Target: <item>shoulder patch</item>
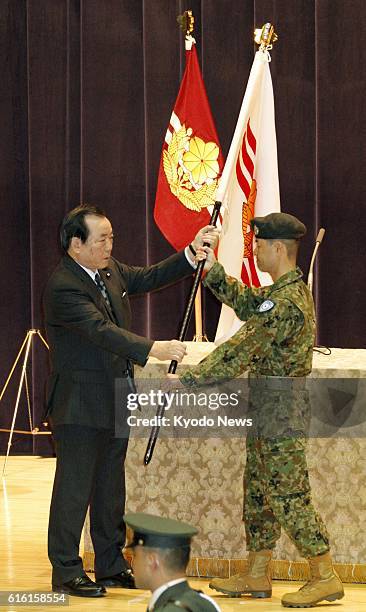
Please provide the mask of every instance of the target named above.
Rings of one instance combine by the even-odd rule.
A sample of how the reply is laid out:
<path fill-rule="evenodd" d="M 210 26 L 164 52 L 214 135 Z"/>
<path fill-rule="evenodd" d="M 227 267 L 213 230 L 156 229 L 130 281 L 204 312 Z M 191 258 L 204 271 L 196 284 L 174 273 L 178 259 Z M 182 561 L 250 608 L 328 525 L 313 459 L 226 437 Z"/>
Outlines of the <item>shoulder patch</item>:
<path fill-rule="evenodd" d="M 270 310 L 275 306 L 275 302 L 274 302 L 271 300 L 266 300 L 260 304 L 257 310 L 261 313 L 266 312 Z"/>

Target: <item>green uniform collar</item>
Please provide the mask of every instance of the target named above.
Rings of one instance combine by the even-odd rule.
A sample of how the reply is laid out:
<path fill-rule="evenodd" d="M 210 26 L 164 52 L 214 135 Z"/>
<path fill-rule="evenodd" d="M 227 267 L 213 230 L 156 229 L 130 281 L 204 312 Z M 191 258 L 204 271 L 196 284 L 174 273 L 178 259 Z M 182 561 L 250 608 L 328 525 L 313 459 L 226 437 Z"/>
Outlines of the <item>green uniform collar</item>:
<path fill-rule="evenodd" d="M 296 268 L 286 273 L 274 282 L 272 286 L 270 286 L 271 293 L 285 286 L 298 281 L 303 277 L 303 273 L 298 266 Z"/>

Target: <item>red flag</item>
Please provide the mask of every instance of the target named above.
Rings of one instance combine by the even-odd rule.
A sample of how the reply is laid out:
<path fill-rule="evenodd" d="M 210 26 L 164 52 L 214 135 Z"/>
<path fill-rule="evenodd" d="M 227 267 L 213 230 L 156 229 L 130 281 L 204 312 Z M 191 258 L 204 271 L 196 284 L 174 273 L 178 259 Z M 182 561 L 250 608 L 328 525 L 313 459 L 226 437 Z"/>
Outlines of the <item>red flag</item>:
<path fill-rule="evenodd" d="M 163 147 L 159 171 L 154 213 L 155 220 L 159 228 L 171 245 L 178 251 L 191 242 L 198 230 L 209 222 L 216 195 L 217 187 L 223 164 L 223 160 L 197 57 L 194 38 L 187 36 L 186 41 L 186 66 L 180 88 L 170 120 Z"/>

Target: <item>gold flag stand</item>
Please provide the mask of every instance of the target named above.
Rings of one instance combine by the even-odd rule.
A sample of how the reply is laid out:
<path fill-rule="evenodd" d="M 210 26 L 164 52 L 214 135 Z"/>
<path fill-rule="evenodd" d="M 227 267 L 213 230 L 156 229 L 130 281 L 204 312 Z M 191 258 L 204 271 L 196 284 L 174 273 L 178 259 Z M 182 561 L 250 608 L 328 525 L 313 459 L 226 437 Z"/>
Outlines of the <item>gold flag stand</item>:
<path fill-rule="evenodd" d="M 27 333 L 5 383 L 0 394 L 0 402 L 2 400 L 19 360 L 24 352 L 24 357 L 14 410 L 12 421 L 10 429 L 4 428 L 0 428 L 0 432 L 9 432 L 9 436 L 6 455 L 4 462 L 2 476 L 4 477 L 7 463 L 12 443 L 13 434 L 17 433 L 29 435 L 50 435 L 51 431 L 40 432 L 38 428 L 33 426 L 27 372 L 27 365 L 33 338 L 37 335 L 48 350 L 49 350 L 49 346 L 39 330 L 34 329 L 30 329 Z M 24 430 L 15 430 L 15 424 L 23 385 L 25 386 L 30 431 Z"/>
<path fill-rule="evenodd" d="M 202 311 L 202 286 L 200 282 L 197 292 L 195 300 L 195 334 L 193 340 L 195 342 L 208 342 L 207 334 L 203 334 Z"/>

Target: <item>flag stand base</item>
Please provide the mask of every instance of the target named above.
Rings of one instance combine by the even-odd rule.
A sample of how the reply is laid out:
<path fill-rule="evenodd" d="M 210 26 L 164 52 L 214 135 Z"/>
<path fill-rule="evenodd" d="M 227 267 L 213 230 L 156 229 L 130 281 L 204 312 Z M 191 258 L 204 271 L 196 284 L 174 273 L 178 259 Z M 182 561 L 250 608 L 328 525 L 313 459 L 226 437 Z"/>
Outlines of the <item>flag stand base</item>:
<path fill-rule="evenodd" d="M 206 334 L 195 334 L 193 338 L 193 342 L 209 342 L 209 341 Z"/>

